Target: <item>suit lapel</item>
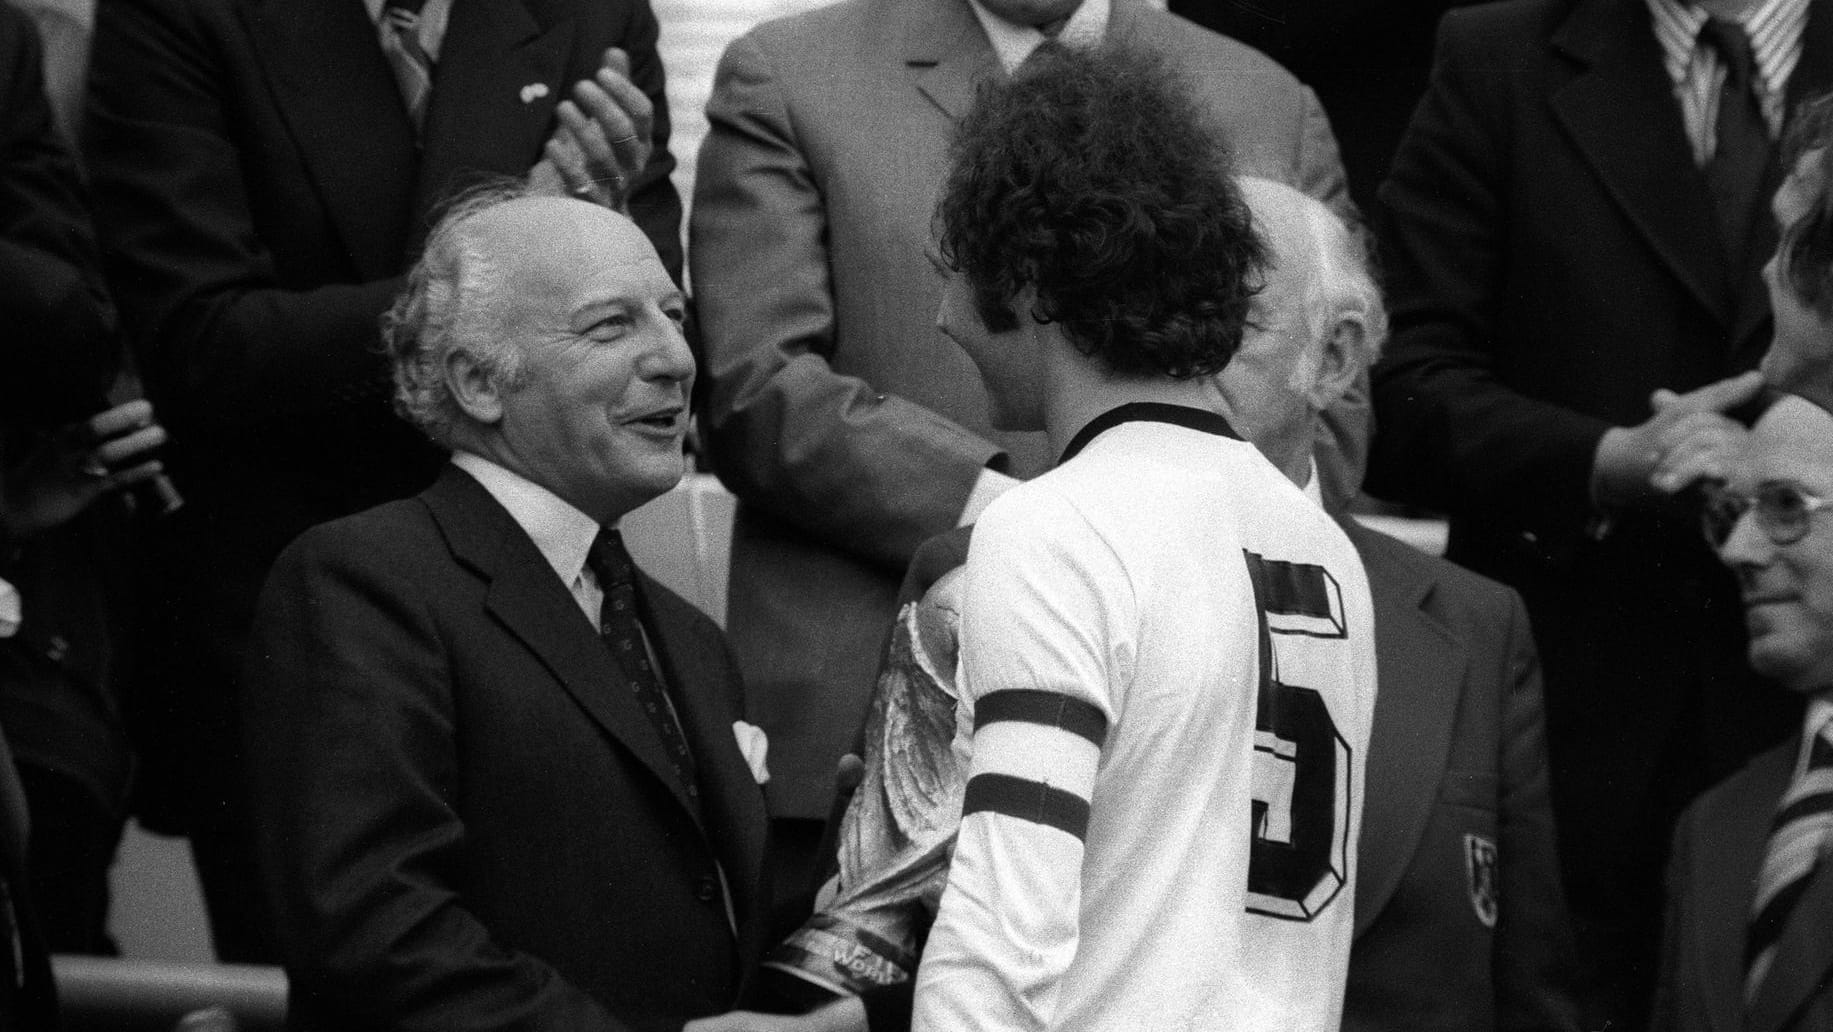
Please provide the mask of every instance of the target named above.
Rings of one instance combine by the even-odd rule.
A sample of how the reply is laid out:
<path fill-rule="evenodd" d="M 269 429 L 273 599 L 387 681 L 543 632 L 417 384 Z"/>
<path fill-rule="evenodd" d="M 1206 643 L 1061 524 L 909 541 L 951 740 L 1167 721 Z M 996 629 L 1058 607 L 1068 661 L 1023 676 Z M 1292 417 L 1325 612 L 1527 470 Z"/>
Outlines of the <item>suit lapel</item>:
<path fill-rule="evenodd" d="M 1584 0 L 1553 36 L 1553 45 L 1577 63 L 1581 69 L 1550 96 L 1555 115 L 1614 200 L 1673 273 L 1729 330 L 1732 298 L 1706 180 L 1696 166 L 1644 4 L 1622 0 Z"/>
<path fill-rule="evenodd" d="M 1442 782 L 1467 661 L 1462 644 L 1425 608 L 1435 584 L 1414 565 L 1395 561 L 1392 549 L 1407 547 L 1343 519 L 1342 524 L 1363 560 L 1373 595 L 1378 663 L 1378 690 L 1365 773 L 1366 791 L 1358 860 L 1354 934 L 1359 937 L 1372 925 L 1399 885 L 1422 838 Z"/>
<path fill-rule="evenodd" d="M 741 718 L 736 703 L 737 686 L 731 683 L 726 669 L 708 660 L 724 648 L 718 638 L 691 633 L 698 623 L 691 607 L 644 574 L 645 622 L 653 632 L 654 644 L 697 767 L 704 825 L 734 895 L 735 910 L 741 915 L 758 912 L 763 902 L 757 898 L 766 831 L 761 791 L 737 745 L 733 723 Z"/>
<path fill-rule="evenodd" d="M 1711 840 L 1696 844 L 1694 867 L 1682 877 L 1697 875 L 1696 904 L 1689 909 L 1694 925 L 1682 932 L 1701 945 L 1698 955 L 1703 970 L 1682 977 L 1697 977 L 1706 990 L 1702 995 L 1709 1002 L 1708 1025 L 1718 1032 L 1741 1032 L 1743 1026 L 1744 945 L 1759 872 L 1770 825 L 1789 778 L 1794 757 L 1792 744 L 1759 756 L 1745 772 L 1726 782 L 1722 794 L 1708 798 L 1709 811 L 1700 815 L 1698 826 Z"/>
<path fill-rule="evenodd" d="M 363 4 L 355 0 L 249 0 L 237 7 L 281 116 L 288 125 L 319 197 L 363 280 L 386 279 L 400 271 L 417 159 L 412 126 Z"/>
<path fill-rule="evenodd" d="M 632 754 L 691 815 L 696 809 L 677 780 L 658 736 L 631 692 L 619 689 L 623 680 L 612 659 L 572 597 L 524 531 L 479 483 L 454 467 L 447 467 L 436 484 L 421 496 L 440 525 L 455 556 L 481 574 L 488 582 L 486 605 L 493 615 L 540 660 L 567 694 L 617 743 Z"/>
<path fill-rule="evenodd" d="M 521 0 L 464 0 L 453 4 L 449 26 L 436 67 L 423 138 L 424 151 L 414 197 L 414 212 L 428 213 L 480 171 L 519 175 L 533 164 L 550 129 L 554 108 L 574 84 L 565 80 L 567 55 L 573 38 L 573 23 L 569 18 L 543 26 Z M 422 214 L 422 222 L 409 228 L 415 249 L 430 225 Z"/>
<path fill-rule="evenodd" d="M 965 0 L 932 0 L 898 4 L 907 65 L 916 73 L 917 89 L 953 120 L 963 117 L 972 105 L 978 84 L 1003 74 L 988 39 Z"/>

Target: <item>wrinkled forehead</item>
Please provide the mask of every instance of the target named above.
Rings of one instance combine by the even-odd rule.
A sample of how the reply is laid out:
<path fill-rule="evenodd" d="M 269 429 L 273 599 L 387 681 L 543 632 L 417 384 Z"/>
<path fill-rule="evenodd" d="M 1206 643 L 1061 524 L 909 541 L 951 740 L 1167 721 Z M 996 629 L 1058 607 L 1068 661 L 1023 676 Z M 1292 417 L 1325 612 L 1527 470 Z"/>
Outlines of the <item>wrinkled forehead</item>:
<path fill-rule="evenodd" d="M 1818 495 L 1833 497 L 1833 413 L 1801 398 L 1790 395 L 1773 405 L 1758 422 L 1746 442 L 1730 481 L 1735 489 L 1747 491 L 1766 481 L 1794 481 Z"/>

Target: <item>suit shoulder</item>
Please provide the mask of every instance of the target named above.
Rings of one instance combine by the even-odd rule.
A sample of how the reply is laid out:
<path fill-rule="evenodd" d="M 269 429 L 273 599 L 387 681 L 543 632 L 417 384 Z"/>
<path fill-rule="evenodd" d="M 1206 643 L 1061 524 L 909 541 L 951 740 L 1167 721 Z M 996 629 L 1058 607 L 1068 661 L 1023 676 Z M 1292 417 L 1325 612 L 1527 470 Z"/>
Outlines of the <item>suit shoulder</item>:
<path fill-rule="evenodd" d="M 728 57 L 750 50 L 761 54 L 778 66 L 819 68 L 825 65 L 824 55 L 837 52 L 848 56 L 873 41 L 886 41 L 889 37 L 889 27 L 894 21 L 883 8 L 883 0 L 843 0 L 835 3 L 761 22 L 735 40 L 727 51 Z"/>
<path fill-rule="evenodd" d="M 1152 8 L 1140 13 L 1139 30 L 1142 36 L 1192 69 L 1207 74 L 1224 73 L 1233 76 L 1262 79 L 1267 85 L 1296 92 L 1303 87 L 1300 81 L 1287 69 L 1259 50 L 1241 41 L 1196 24 L 1182 17 Z"/>
<path fill-rule="evenodd" d="M 429 540 L 436 531 L 426 507 L 416 499 L 401 499 L 312 527 L 303 533 L 285 548 L 275 566 L 330 565 L 351 562 L 370 567 L 385 567 L 406 562 L 407 545 L 419 540 Z"/>
<path fill-rule="evenodd" d="M 1433 590 L 1453 600 L 1455 609 L 1484 611 L 1491 614 L 1523 607 L 1513 588 L 1440 557 L 1428 554 L 1392 536 L 1364 525 L 1351 518 L 1344 521 L 1345 530 L 1363 561 L 1374 590 L 1380 590 L 1380 583 L 1391 583 L 1400 575 L 1429 583 Z M 1487 615 L 1483 621 L 1492 622 Z"/>

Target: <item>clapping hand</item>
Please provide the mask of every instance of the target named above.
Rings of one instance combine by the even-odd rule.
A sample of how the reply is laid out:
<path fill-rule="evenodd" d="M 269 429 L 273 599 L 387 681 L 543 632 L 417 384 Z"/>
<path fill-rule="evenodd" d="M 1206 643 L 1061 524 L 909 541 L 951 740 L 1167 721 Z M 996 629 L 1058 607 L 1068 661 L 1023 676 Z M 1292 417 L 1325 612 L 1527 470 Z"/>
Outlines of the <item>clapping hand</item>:
<path fill-rule="evenodd" d="M 113 407 L 89 419 L 64 426 L 15 466 L 9 467 L 0 486 L 0 521 L 9 536 L 24 539 L 73 519 L 98 498 L 157 477 L 164 470 L 161 462 L 146 455 L 166 441 L 166 431 L 154 421 L 153 406 L 142 399 Z"/>
<path fill-rule="evenodd" d="M 574 85 L 571 98 L 563 99 L 556 108 L 558 122 L 544 147 L 542 159 L 529 174 L 530 185 L 539 192 L 577 196 L 625 213 L 632 184 L 650 159 L 655 112 L 647 96 L 630 81 L 630 57 L 621 49 L 609 48 L 597 74 Z"/>

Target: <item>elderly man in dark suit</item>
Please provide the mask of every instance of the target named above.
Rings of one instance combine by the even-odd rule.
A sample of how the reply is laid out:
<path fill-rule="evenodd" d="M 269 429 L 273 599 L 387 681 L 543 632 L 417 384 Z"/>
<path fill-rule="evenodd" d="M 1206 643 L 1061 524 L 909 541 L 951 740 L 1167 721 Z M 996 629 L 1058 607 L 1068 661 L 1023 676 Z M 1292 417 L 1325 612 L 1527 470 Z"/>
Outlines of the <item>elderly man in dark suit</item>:
<path fill-rule="evenodd" d="M 389 320 L 399 408 L 454 456 L 427 492 L 313 529 L 282 554 L 263 593 L 246 681 L 246 740 L 259 841 L 291 984 L 293 1025 L 306 1029 L 668 1030 L 733 1004 L 762 942 L 763 752 L 756 730 L 741 722 L 741 687 L 713 622 L 633 567 L 615 529 L 619 517 L 679 481 L 694 363 L 681 331 L 685 301 L 641 230 L 625 217 L 573 199 L 482 196 L 442 220 Z"/>
<path fill-rule="evenodd" d="M 1833 1029 L 1833 865 L 1826 862 L 1833 820 L 1833 413 L 1798 396 L 1786 396 L 1760 419 L 1727 483 L 1710 491 L 1704 528 L 1743 589 L 1751 665 L 1808 700 L 1807 717 L 1796 734 L 1696 800 L 1679 822 L 1670 866 L 1668 926 L 1654 1028 L 1679 1032 L 1826 1032 Z"/>
<path fill-rule="evenodd" d="M 832 773 L 865 711 L 873 673 L 903 571 L 924 539 L 971 520 L 1002 488 L 1048 467 L 1041 434 L 997 432 L 989 422 L 986 392 L 972 364 L 934 326 L 941 282 L 924 256 L 953 128 L 974 100 L 977 83 L 1004 77 L 1049 36 L 1066 45 L 1122 38 L 1183 70 L 1244 168 L 1293 184 L 1348 210 L 1343 174 L 1329 126 L 1312 92 L 1263 55 L 1134 0 L 851 0 L 760 26 L 730 46 L 721 61 L 708 111 L 710 130 L 699 161 L 690 250 L 708 389 L 704 421 L 715 469 L 740 502 L 733 535 L 729 626 L 750 686 L 749 708 L 782 747 L 770 801 L 785 843 L 804 843 L 799 858 L 808 861 L 832 792 Z"/>
<path fill-rule="evenodd" d="M 1750 369 L 1769 340 L 1771 319 L 1759 273 L 1776 240 L 1764 204 L 1779 172 L 1774 141 L 1789 106 L 1833 79 L 1833 4 L 1800 0 L 1516 0 L 1450 11 L 1440 26 L 1433 76 L 1379 196 L 1395 338 L 1375 376 L 1377 427 L 1369 491 L 1449 512 L 1449 558 L 1517 588 L 1527 604 L 1545 666 L 1549 750 L 1566 881 L 1587 966 L 1597 972 L 1609 1019 L 1637 1028 L 1653 978 L 1664 856 L 1674 817 L 1696 792 L 1733 770 L 1793 722 L 1799 705 L 1747 673 L 1732 581 L 1699 542 L 1687 507 L 1671 499 L 1691 478 L 1718 470 L 1742 428 L 1728 415 L 1760 389 Z"/>
<path fill-rule="evenodd" d="M 134 723 L 143 753 L 142 820 L 193 837 L 220 958 L 270 961 L 273 950 L 256 899 L 239 802 L 233 686 L 260 582 L 283 545 L 307 527 L 422 489 L 440 466 L 438 452 L 390 417 L 376 327 L 444 198 L 481 176 L 525 177 L 553 193 L 576 192 L 628 207 L 672 271 L 679 271 L 678 201 L 668 182 L 667 126 L 655 19 L 646 0 L 106 0 L 98 6 L 85 146 L 110 278 L 139 367 L 174 436 L 169 462 L 191 505 L 148 544 L 144 679 Z"/>

